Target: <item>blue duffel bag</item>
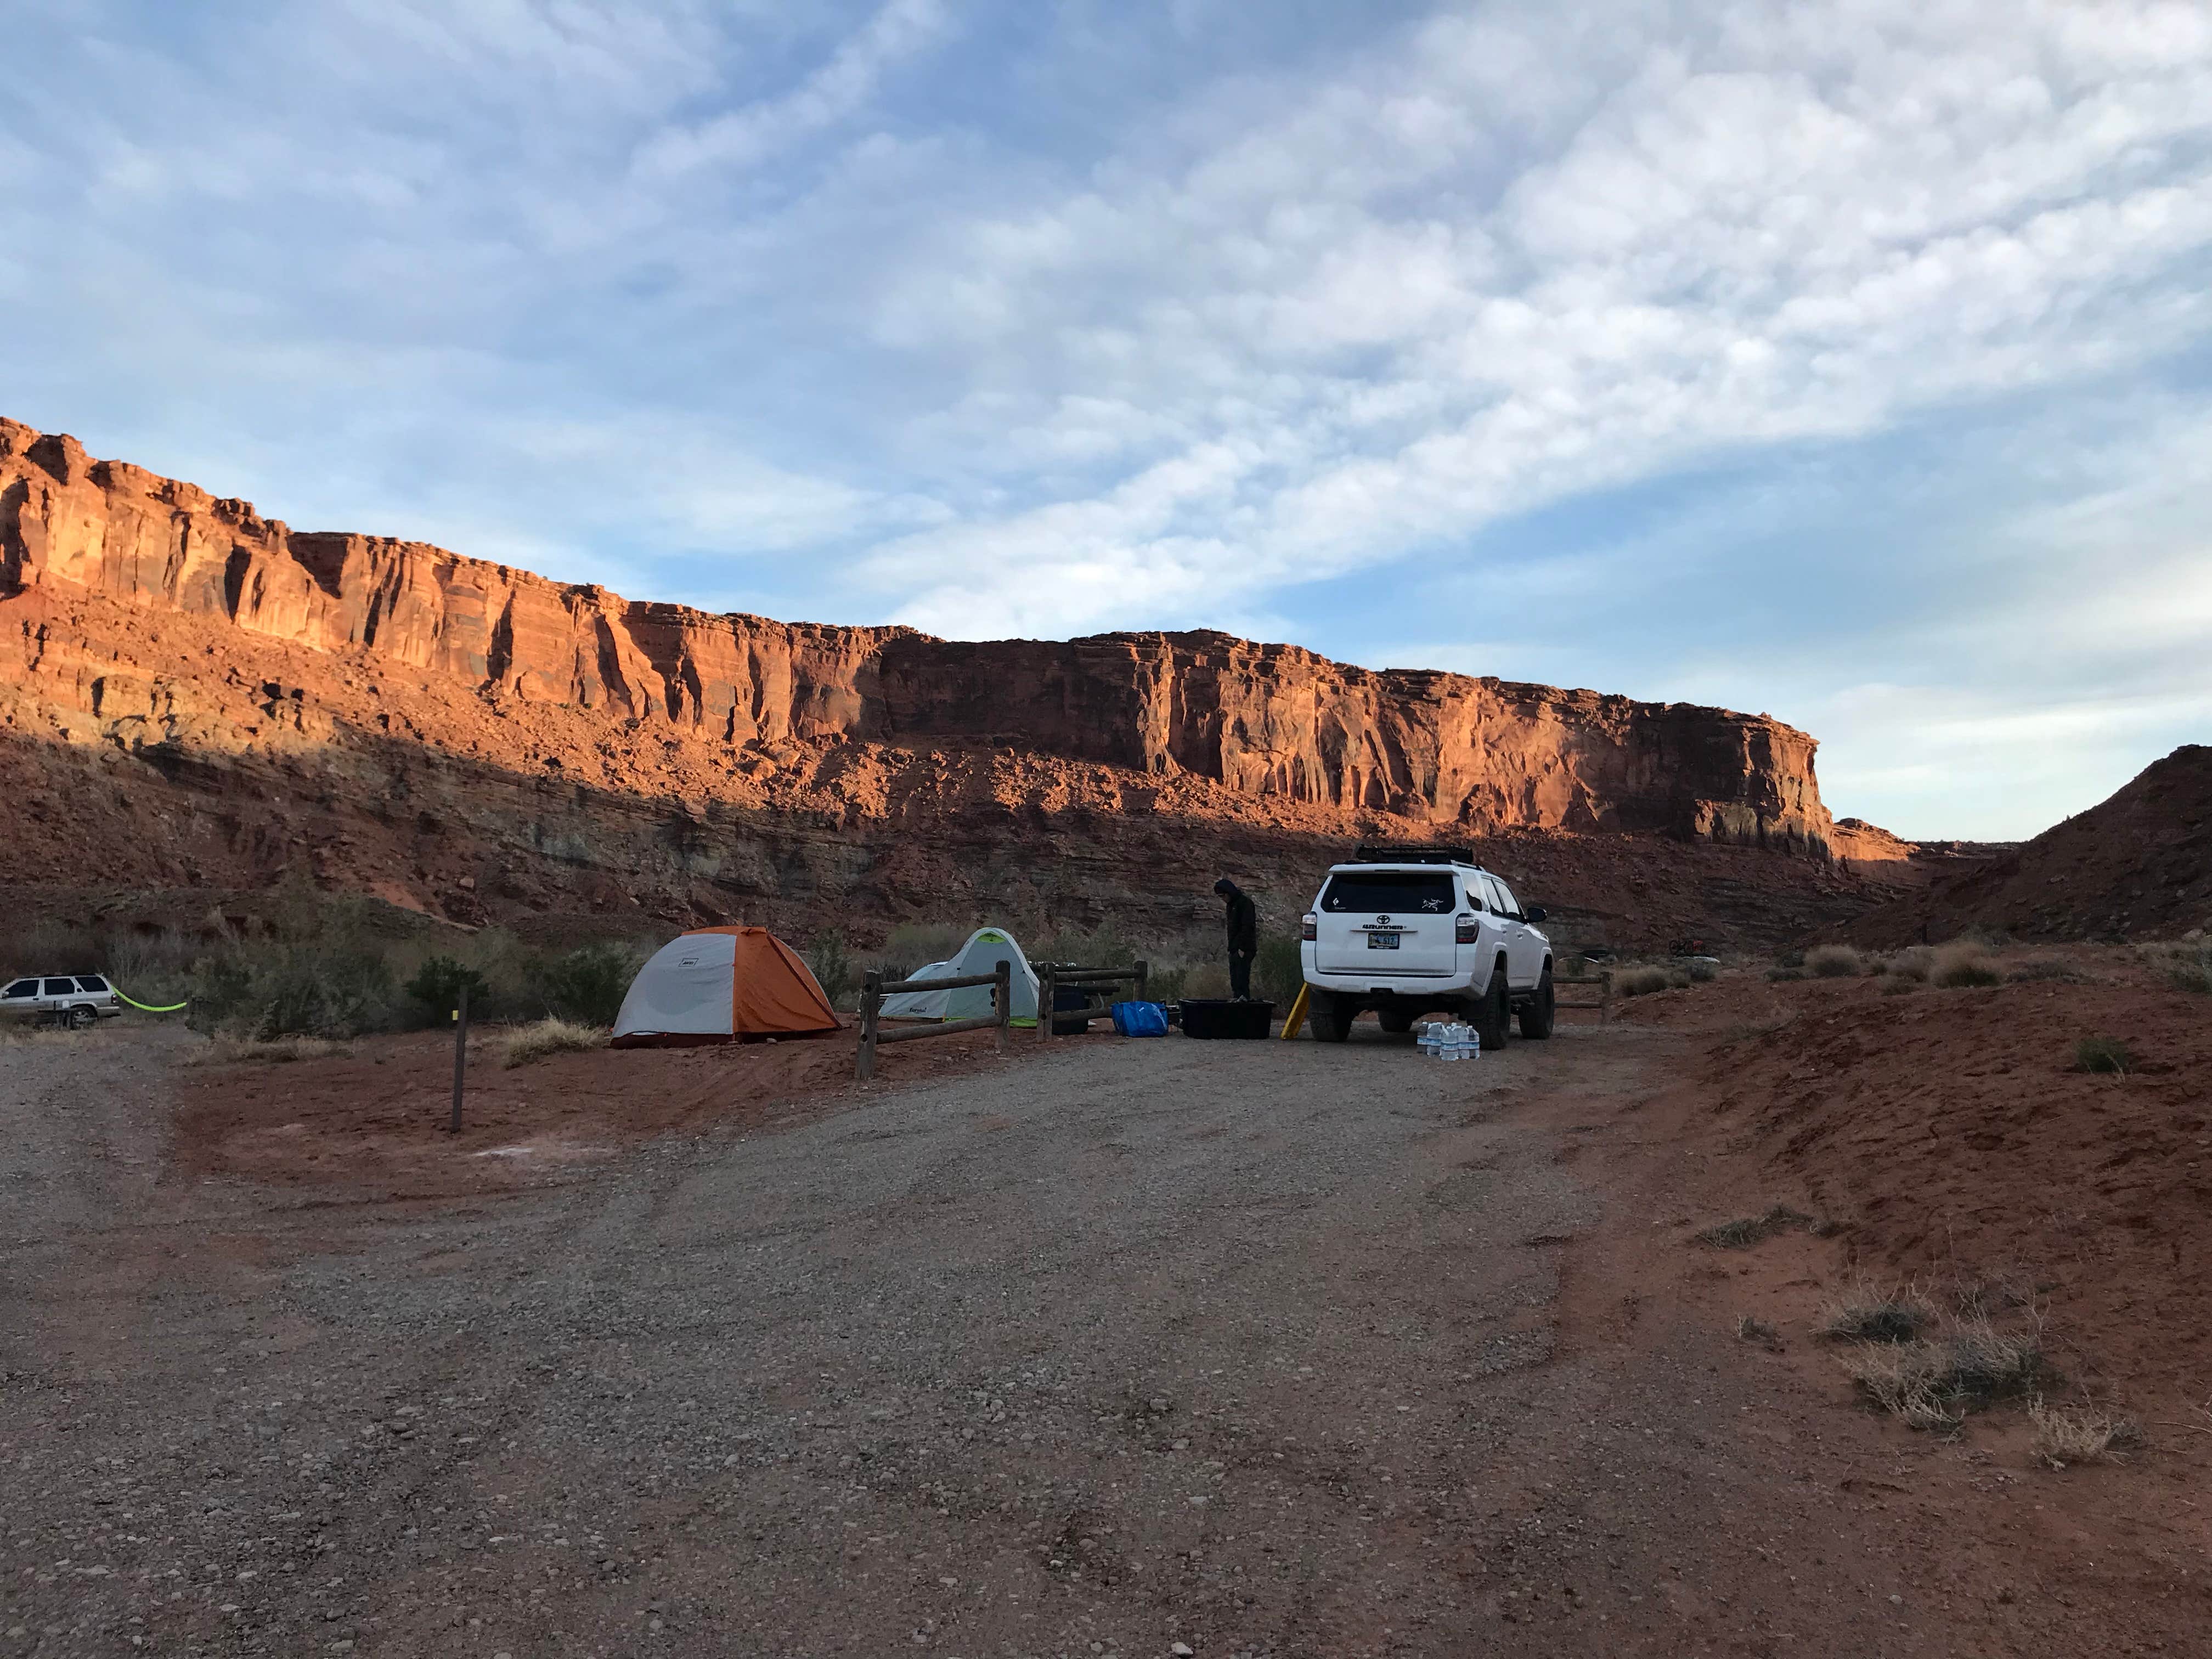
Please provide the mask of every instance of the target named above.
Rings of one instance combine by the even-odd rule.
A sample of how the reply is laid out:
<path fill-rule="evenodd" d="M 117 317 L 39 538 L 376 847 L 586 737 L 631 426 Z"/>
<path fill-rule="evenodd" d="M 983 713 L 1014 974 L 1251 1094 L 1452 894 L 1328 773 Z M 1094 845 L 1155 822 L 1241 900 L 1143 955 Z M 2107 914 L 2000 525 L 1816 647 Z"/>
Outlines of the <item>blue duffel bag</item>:
<path fill-rule="evenodd" d="M 1146 1001 L 1124 1001 L 1111 1005 L 1110 1014 L 1116 1034 L 1123 1036 L 1138 1037 L 1165 1036 L 1168 1030 L 1167 1012 L 1162 1004 Z"/>

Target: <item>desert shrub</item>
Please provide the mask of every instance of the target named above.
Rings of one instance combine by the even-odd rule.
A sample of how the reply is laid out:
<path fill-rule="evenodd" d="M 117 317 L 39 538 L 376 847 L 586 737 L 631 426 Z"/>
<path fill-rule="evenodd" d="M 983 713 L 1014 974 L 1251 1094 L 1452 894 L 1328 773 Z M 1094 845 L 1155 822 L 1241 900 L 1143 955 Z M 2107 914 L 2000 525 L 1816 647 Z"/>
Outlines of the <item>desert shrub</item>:
<path fill-rule="evenodd" d="M 1624 997 L 1632 997 L 1648 994 L 1670 988 L 1670 976 L 1665 969 L 1651 965 L 1620 970 L 1613 975 L 1612 988 L 1614 993 Z"/>
<path fill-rule="evenodd" d="M 1252 986 L 1255 996 L 1285 1004 L 1294 999 L 1304 981 L 1300 942 L 1295 935 L 1262 935 L 1253 964 Z"/>
<path fill-rule="evenodd" d="M 1911 1285 L 1885 1291 L 1863 1284 L 1821 1308 L 1818 1329 L 1822 1336 L 1870 1343 L 1903 1343 L 1916 1340 L 1936 1322 L 1936 1311 Z"/>
<path fill-rule="evenodd" d="M 833 1008 L 844 1006 L 848 996 L 860 981 L 860 969 L 848 948 L 842 933 L 826 930 L 818 934 L 804 956 L 807 964 Z"/>
<path fill-rule="evenodd" d="M 2130 1419 L 2088 1407 L 2049 1407 L 2039 1395 L 2031 1399 L 2027 1409 L 2033 1432 L 2031 1446 L 2032 1457 L 2057 1469 L 2075 1462 L 2114 1459 L 2143 1443 L 2141 1426 Z"/>
<path fill-rule="evenodd" d="M 634 947 L 617 941 L 599 941 L 546 959 L 538 965 L 534 990 L 550 1015 L 586 1024 L 612 1027 L 619 1014 L 622 1002 L 645 957 Z"/>
<path fill-rule="evenodd" d="M 438 955 L 427 959 L 402 988 L 428 1020 L 439 1021 L 458 1009 L 461 992 L 465 987 L 470 999 L 472 1016 L 488 1017 L 490 1012 L 488 981 L 482 974 L 448 956 Z"/>
<path fill-rule="evenodd" d="M 1109 921 L 1091 929 L 1062 927 L 1046 939 L 1041 959 L 1090 968 L 1128 967 L 1146 953 Z"/>
<path fill-rule="evenodd" d="M 2075 1046 L 2073 1069 L 2078 1072 L 2103 1074 L 2124 1074 L 2134 1069 L 2134 1059 L 2129 1044 L 2118 1038 L 2108 1036 L 2090 1036 L 2081 1039 Z"/>
<path fill-rule="evenodd" d="M 1192 969 L 1188 963 L 1175 963 L 1152 966 L 1149 970 L 1146 995 L 1150 1000 L 1164 1003 L 1175 1001 L 1189 994 L 1185 990 Z"/>
<path fill-rule="evenodd" d="M 574 1023 L 556 1018 L 550 1018 L 512 1029 L 502 1040 L 500 1051 L 503 1066 L 512 1068 L 560 1053 L 588 1051 L 606 1046 L 612 1034 L 607 1027 Z"/>
<path fill-rule="evenodd" d="M 1713 1248 L 1745 1249 L 1789 1228 L 1810 1224 L 1812 1218 L 1779 1203 L 1760 1215 L 1735 1219 L 1705 1228 L 1692 1236 L 1695 1242 Z"/>
<path fill-rule="evenodd" d="M 1948 1431 L 1956 1428 L 1968 1411 L 2031 1394 L 2050 1371 L 2038 1332 L 2000 1333 L 1984 1322 L 1968 1321 L 1939 1339 L 1862 1344 L 1845 1361 L 1845 1371 L 1873 1403 L 1918 1429 Z"/>
<path fill-rule="evenodd" d="M 1893 977 L 1923 983 L 1931 976 L 1936 963 L 1936 952 L 1927 945 L 1916 945 L 1892 953 L 1881 963 L 1881 969 Z"/>
<path fill-rule="evenodd" d="M 1224 962 L 1218 960 L 1207 960 L 1191 964 L 1187 969 L 1179 993 L 1182 997 L 1194 999 L 1219 999 L 1228 997 L 1231 988 L 1228 970 Z"/>
<path fill-rule="evenodd" d="M 1858 977 L 1866 972 L 1866 962 L 1857 951 L 1846 945 L 1825 945 L 1807 951 L 1803 963 L 1804 969 L 1814 977 L 1823 978 Z"/>
<path fill-rule="evenodd" d="M 295 1035 L 338 1040 L 386 1028 L 394 1022 L 396 988 L 384 955 L 368 942 L 343 938 L 330 941 L 240 942 L 198 963 L 191 975 L 191 1022 L 200 1030 L 266 1040 Z"/>
<path fill-rule="evenodd" d="M 196 1066 L 240 1063 L 289 1063 L 351 1055 L 353 1050 L 348 1043 L 313 1036 L 297 1035 L 269 1038 L 222 1035 L 187 1051 L 182 1057 L 183 1064 Z"/>
<path fill-rule="evenodd" d="M 1981 945 L 1962 941 L 1940 948 L 1936 953 L 1930 973 L 1931 982 L 1942 988 L 1955 988 L 1996 986 L 2002 981 L 2003 975 L 1999 966 Z"/>
<path fill-rule="evenodd" d="M 2212 939 L 2187 939 L 2178 941 L 2149 944 L 2139 947 L 2139 955 L 2175 989 L 2199 995 L 2212 994 Z"/>

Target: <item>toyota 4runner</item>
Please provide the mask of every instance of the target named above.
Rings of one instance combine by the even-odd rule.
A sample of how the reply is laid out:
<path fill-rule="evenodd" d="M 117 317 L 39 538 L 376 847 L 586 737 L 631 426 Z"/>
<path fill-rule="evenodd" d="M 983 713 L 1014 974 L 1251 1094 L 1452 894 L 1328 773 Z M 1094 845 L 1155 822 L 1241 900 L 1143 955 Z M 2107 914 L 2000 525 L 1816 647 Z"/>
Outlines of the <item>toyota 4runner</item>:
<path fill-rule="evenodd" d="M 1310 1029 L 1317 1041 L 1342 1042 L 1361 1011 L 1374 1010 L 1384 1031 L 1404 1033 L 1419 1014 L 1447 1012 L 1474 1024 L 1486 1049 L 1503 1048 L 1514 1015 L 1523 1037 L 1543 1040 L 1552 1034 L 1555 1012 L 1551 943 L 1535 925 L 1546 917 L 1540 907 L 1524 911 L 1503 880 L 1479 866 L 1469 847 L 1363 846 L 1351 861 L 1334 866 L 1303 922 L 1301 951 Z"/>

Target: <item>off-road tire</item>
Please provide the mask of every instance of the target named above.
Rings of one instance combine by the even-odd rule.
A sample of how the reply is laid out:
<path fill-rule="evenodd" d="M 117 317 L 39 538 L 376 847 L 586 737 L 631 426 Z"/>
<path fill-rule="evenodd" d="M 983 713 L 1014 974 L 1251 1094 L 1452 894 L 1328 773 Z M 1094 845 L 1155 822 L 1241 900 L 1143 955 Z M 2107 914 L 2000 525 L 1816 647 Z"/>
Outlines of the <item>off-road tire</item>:
<path fill-rule="evenodd" d="M 1507 1044 L 1511 1013 L 1505 965 L 1502 957 L 1492 968 L 1488 988 L 1482 996 L 1471 1001 L 1467 1019 L 1474 1028 L 1485 1053 L 1502 1052 Z"/>
<path fill-rule="evenodd" d="M 1347 1040 L 1351 1024 L 1357 1012 L 1341 1000 L 1334 993 L 1316 990 L 1310 991 L 1306 1024 L 1316 1042 L 1342 1042 Z"/>
<path fill-rule="evenodd" d="M 1403 1035 L 1411 1031 L 1413 1016 L 1407 1012 L 1393 1010 L 1377 1011 L 1377 1020 L 1382 1030 L 1392 1035 Z"/>
<path fill-rule="evenodd" d="M 63 1015 L 63 1021 L 70 1030 L 82 1030 L 88 1029 L 96 1022 L 97 1015 L 94 1010 L 87 1006 L 79 1006 L 70 1009 Z"/>
<path fill-rule="evenodd" d="M 1543 969 L 1537 989 L 1531 1001 L 1523 1006 L 1518 1015 L 1519 1035 L 1524 1039 L 1546 1040 L 1553 1034 L 1555 1019 L 1556 1001 L 1552 968 L 1547 964 Z"/>

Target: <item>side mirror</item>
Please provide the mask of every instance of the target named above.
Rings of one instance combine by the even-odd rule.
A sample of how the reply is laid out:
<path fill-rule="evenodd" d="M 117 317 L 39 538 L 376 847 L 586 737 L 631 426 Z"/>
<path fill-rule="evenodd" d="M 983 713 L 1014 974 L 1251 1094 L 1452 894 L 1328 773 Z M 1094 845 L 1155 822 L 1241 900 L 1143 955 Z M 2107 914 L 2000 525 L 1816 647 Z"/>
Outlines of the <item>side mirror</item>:
<path fill-rule="evenodd" d="M 1531 907 L 1525 912 L 1524 920 L 1530 924 L 1540 923 L 1546 919 L 1547 912 L 1542 906 Z"/>

